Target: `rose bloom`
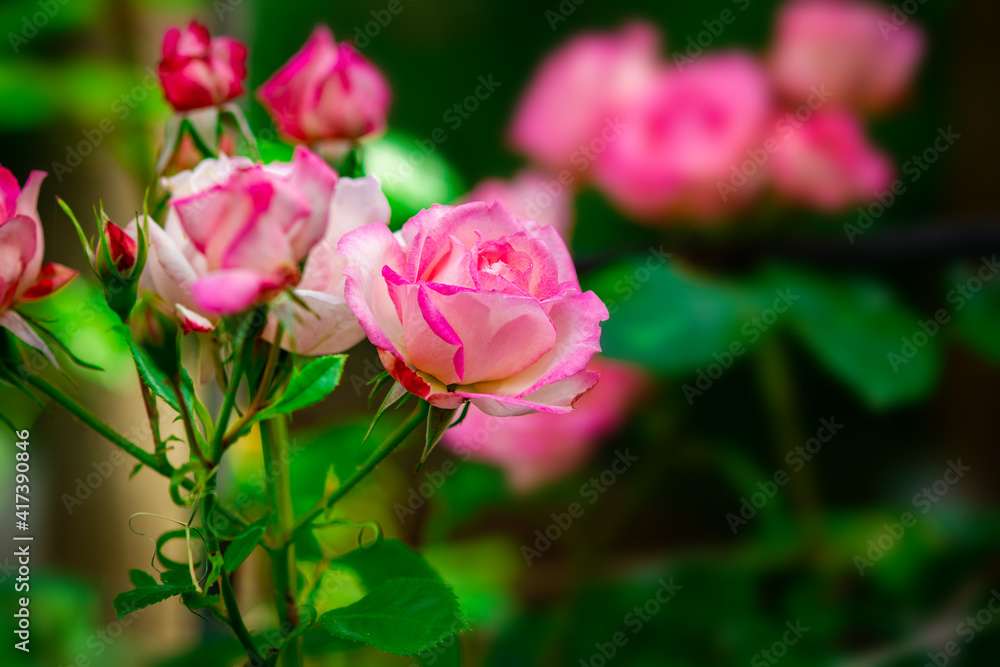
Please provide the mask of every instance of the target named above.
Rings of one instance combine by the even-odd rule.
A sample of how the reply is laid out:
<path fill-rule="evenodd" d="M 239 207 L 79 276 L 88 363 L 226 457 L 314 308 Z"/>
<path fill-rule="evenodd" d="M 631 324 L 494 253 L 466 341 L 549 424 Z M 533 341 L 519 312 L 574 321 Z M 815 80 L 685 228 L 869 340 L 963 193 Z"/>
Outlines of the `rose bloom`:
<path fill-rule="evenodd" d="M 475 202 L 454 207 L 436 205 L 415 215 L 396 236 L 381 224 L 368 225 L 343 236 L 338 247 L 347 260 L 345 297 L 371 342 L 376 345 L 385 368 L 408 391 L 441 408 L 456 408 L 469 401 L 486 413 L 501 417 L 538 411 L 564 413 L 597 382 L 598 374 L 585 369 L 592 355 L 600 350 L 600 322 L 609 318 L 607 309 L 592 291 L 582 294 L 570 256 L 556 229 L 514 217 L 502 204 Z"/>
<path fill-rule="evenodd" d="M 308 305 L 308 311 L 292 300 L 280 295 L 272 301 L 263 338 L 274 341 L 279 318 L 286 323 L 286 332 L 280 341 L 283 348 L 305 355 L 321 355 L 342 352 L 366 337 L 344 298 L 343 259 L 336 251 L 338 240 L 346 232 L 371 223 L 386 224 L 390 217 L 389 205 L 374 176 L 357 179 L 340 178 L 331 186 L 329 169 L 303 148 L 296 151 L 298 166 L 279 163 L 259 167 L 243 157 L 204 160 L 195 170 L 181 173 L 163 181 L 171 193 L 171 202 L 182 201 L 228 183 L 238 172 L 260 170 L 278 175 L 290 175 L 293 183 L 304 184 L 294 173 L 312 170 L 322 178 L 310 188 L 302 187 L 316 211 L 327 211 L 323 237 L 309 248 L 301 275 L 293 289 L 296 299 Z M 213 329 L 219 313 L 211 304 L 196 300 L 193 288 L 200 277 L 209 274 L 207 257 L 192 242 L 175 208 L 171 204 L 164 226 L 150 225 L 150 243 L 148 263 L 140 284 L 172 304 L 185 331 L 208 331 Z M 273 251 L 271 247 L 260 250 L 263 258 Z"/>
<path fill-rule="evenodd" d="M 896 104 L 906 97 L 912 78 L 925 50 L 925 40 L 922 32 L 910 20 L 900 26 L 893 22 L 894 11 L 877 4 L 848 0 L 799 0 L 785 6 L 778 17 L 776 37 L 771 59 L 773 73 L 780 90 L 794 102 L 804 101 L 817 88 L 822 87 L 832 93 L 831 104 L 859 107 L 867 111 L 881 111 Z"/>
<path fill-rule="evenodd" d="M 626 419 L 628 411 L 645 388 L 646 378 L 641 369 L 630 364 L 595 356 L 587 368 L 600 373 L 601 380 L 593 390 L 578 401 L 573 412 L 567 415 L 554 416 L 547 413 L 538 413 L 515 418 L 493 417 L 472 406 L 462 423 L 446 431 L 441 442 L 461 456 L 500 466 L 504 471 L 512 488 L 520 492 L 526 492 L 569 473 L 584 463 L 601 441 L 619 429 Z"/>
<path fill-rule="evenodd" d="M 862 123 L 854 114 L 845 110 L 832 109 L 818 112 L 782 141 L 779 149 L 771 157 L 771 173 L 776 186 L 781 193 L 790 199 L 829 211 L 836 211 L 854 202 L 872 200 L 877 193 L 889 187 L 893 174 L 893 168 L 889 159 L 868 142 Z"/>
<path fill-rule="evenodd" d="M 193 20 L 186 29 L 171 28 L 164 37 L 162 59 L 159 65 L 159 76 L 166 98 L 176 111 L 188 111 L 199 108 L 222 105 L 244 93 L 243 83 L 246 76 L 245 62 L 247 53 L 245 46 L 236 40 L 224 37 L 212 38 L 206 28 Z"/>
<path fill-rule="evenodd" d="M 359 141 L 384 132 L 391 97 L 389 87 L 381 72 L 348 43 L 337 44 L 329 28 L 321 25 L 316 28 L 303 48 L 284 66 L 258 89 L 257 97 L 273 119 L 278 130 L 287 141 L 307 143 L 336 140 Z"/>
<path fill-rule="evenodd" d="M 587 33 L 573 39 L 545 60 L 520 101 L 510 131 L 510 141 L 515 148 L 540 163 L 556 170 L 572 165 L 578 169 L 586 165 L 585 149 L 611 127 L 615 132 L 614 117 L 652 85 L 659 67 L 657 60 L 660 38 L 655 28 L 646 24 L 630 24 L 615 34 Z"/>
<path fill-rule="evenodd" d="M 552 225 L 564 239 L 568 239 L 572 222 L 572 192 L 569 187 L 561 184 L 555 176 L 532 170 L 527 170 L 516 174 L 511 180 L 497 179 L 485 180 L 476 185 L 474 189 L 462 198 L 464 202 L 481 201 L 487 203 L 499 202 L 518 217 L 537 221 L 542 227 Z"/>
<path fill-rule="evenodd" d="M 164 228 L 150 223 L 149 285 L 169 303 L 179 305 L 183 314 L 221 315 L 235 313 L 265 301 L 300 281 L 299 265 L 326 234 L 336 175 L 321 159 L 302 147 L 295 152 L 292 162 L 258 166 L 243 158 L 207 160 L 195 172 L 184 172 L 166 181 L 172 194 Z"/>
<path fill-rule="evenodd" d="M 639 220 L 659 220 L 668 215 L 689 216 L 700 219 L 713 219 L 723 215 L 747 200 L 757 188 L 757 183 L 745 185 L 735 193 L 719 193 L 719 182 L 728 183 L 733 171 L 762 140 L 764 126 L 771 113 L 771 91 L 764 72 L 750 55 L 738 52 L 701 56 L 682 70 L 675 68 L 666 69 L 644 97 L 624 116 L 629 127 L 620 138 L 610 143 L 595 164 L 595 182 L 619 208 Z"/>
<path fill-rule="evenodd" d="M 51 263 L 43 265 L 44 238 L 37 207 L 40 186 L 47 174 L 40 171 L 32 171 L 23 189 L 10 171 L 0 165 L 0 326 L 8 329 L 27 344 L 43 352 L 54 365 L 55 360 L 45 343 L 14 309 L 21 304 L 41 299 L 62 287 L 76 276 L 77 272 L 62 265 Z"/>

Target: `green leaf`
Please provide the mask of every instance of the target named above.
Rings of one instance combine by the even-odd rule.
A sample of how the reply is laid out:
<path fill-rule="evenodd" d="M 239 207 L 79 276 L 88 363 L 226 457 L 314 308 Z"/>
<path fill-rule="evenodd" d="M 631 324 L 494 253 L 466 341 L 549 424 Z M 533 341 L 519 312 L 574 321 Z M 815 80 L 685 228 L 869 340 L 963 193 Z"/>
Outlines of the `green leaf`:
<path fill-rule="evenodd" d="M 386 396 L 381 405 L 378 409 L 364 437 L 363 442 L 367 440 L 376 425 L 385 411 L 389 408 L 408 395 L 407 391 L 399 382 L 393 382 L 392 386 Z"/>
<path fill-rule="evenodd" d="M 356 549 L 335 560 L 333 564 L 347 567 L 356 573 L 366 587 L 370 590 L 391 579 L 402 578 L 432 579 L 443 583 L 439 574 L 429 565 L 424 557 L 411 549 L 400 540 L 386 539 L 379 542 L 374 546 Z"/>
<path fill-rule="evenodd" d="M 781 289 L 789 289 L 798 299 L 787 312 L 794 331 L 825 367 L 857 393 L 870 407 L 882 409 L 924 398 L 931 391 L 938 376 L 940 361 L 939 341 L 931 336 L 909 356 L 908 344 L 920 330 L 918 314 L 900 302 L 892 291 L 880 282 L 863 277 L 833 278 L 799 270 L 780 268 L 769 272 L 771 283 Z"/>
<path fill-rule="evenodd" d="M 370 591 L 365 597 L 355 603 L 323 614 L 319 620 L 327 631 L 336 636 L 365 643 L 385 651 L 400 655 L 413 655 L 435 647 L 446 638 L 469 627 L 461 612 L 457 598 L 450 588 L 436 579 L 398 578 L 386 581 Z"/>
<path fill-rule="evenodd" d="M 460 408 L 448 409 L 443 409 L 431 404 L 428 415 L 425 446 L 420 459 L 418 466 L 424 463 L 445 432 L 452 424 L 455 420 Z"/>
<path fill-rule="evenodd" d="M 650 254 L 632 258 L 601 270 L 586 281 L 586 287 L 596 292 L 608 306 L 611 318 L 602 325 L 601 345 L 605 356 L 636 362 L 657 371 L 675 374 L 688 373 L 716 361 L 716 355 L 727 353 L 737 341 L 747 349 L 763 337 L 762 333 L 747 326 L 774 298 L 773 293 L 765 293 L 752 283 L 736 283 L 698 274 L 676 262 L 667 261 L 663 252 L 651 250 Z"/>
<path fill-rule="evenodd" d="M 158 585 L 154 577 L 144 571 L 136 569 L 132 569 L 130 572 L 130 582 L 137 588 L 156 586 Z"/>
<path fill-rule="evenodd" d="M 317 358 L 311 361 L 303 368 L 293 374 L 285 391 L 279 400 L 258 413 L 254 421 L 261 421 L 302 409 L 318 403 L 328 396 L 339 385 L 347 355 L 331 355 Z"/>
<path fill-rule="evenodd" d="M 951 272 L 946 296 L 947 308 L 954 313 L 956 332 L 962 339 L 981 354 L 996 363 L 1000 363 L 1000 338 L 997 334 L 1000 329 L 1000 280 L 995 280 L 994 275 L 990 275 L 984 280 L 970 267 L 965 266 Z M 947 320 L 942 317 L 938 320 L 943 322 L 947 327 Z M 980 289 L 973 291 L 975 285 L 981 285 Z"/>
<path fill-rule="evenodd" d="M 143 381 L 154 393 L 171 407 L 175 412 L 180 413 L 180 406 L 170 380 L 158 367 L 148 353 L 139 346 L 135 344 L 127 330 L 122 327 L 122 335 L 131 350 L 137 368 Z"/>
<path fill-rule="evenodd" d="M 145 584 L 132 590 L 123 592 L 116 597 L 113 603 L 116 610 L 118 621 L 130 614 L 144 608 L 163 601 L 177 595 L 194 592 L 196 587 L 190 583 L 186 586 L 170 585 L 148 585 L 148 581 L 153 578 L 147 574 L 143 573 L 148 579 L 134 575 L 139 570 L 132 570 L 133 584 L 137 579 Z"/>
<path fill-rule="evenodd" d="M 231 542 L 228 547 L 225 553 L 225 564 L 224 568 L 226 573 L 233 573 L 241 565 L 257 546 L 263 538 L 265 532 L 265 528 L 261 526 L 252 526 L 248 531 Z"/>

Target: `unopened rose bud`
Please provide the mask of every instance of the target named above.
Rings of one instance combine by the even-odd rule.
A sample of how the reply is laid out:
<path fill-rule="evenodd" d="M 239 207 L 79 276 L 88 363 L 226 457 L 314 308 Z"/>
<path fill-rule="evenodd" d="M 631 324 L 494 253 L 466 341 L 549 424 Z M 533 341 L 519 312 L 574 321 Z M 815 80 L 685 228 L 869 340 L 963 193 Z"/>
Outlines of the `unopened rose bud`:
<path fill-rule="evenodd" d="M 388 84 L 380 71 L 348 43 L 337 44 L 329 28 L 320 25 L 314 31 L 305 46 L 258 90 L 258 98 L 274 120 L 278 130 L 286 140 L 297 143 L 311 143 L 343 140 L 355 142 L 384 131 L 391 96 Z"/>
<path fill-rule="evenodd" d="M 165 96 L 176 111 L 183 112 L 210 106 L 219 106 L 241 95 L 244 91 L 243 84 L 246 74 L 245 62 L 247 53 L 246 47 L 238 41 L 224 37 L 212 38 L 207 29 L 193 20 L 186 29 L 171 28 L 165 35 L 163 43 L 163 56 L 159 66 L 159 73 Z"/>

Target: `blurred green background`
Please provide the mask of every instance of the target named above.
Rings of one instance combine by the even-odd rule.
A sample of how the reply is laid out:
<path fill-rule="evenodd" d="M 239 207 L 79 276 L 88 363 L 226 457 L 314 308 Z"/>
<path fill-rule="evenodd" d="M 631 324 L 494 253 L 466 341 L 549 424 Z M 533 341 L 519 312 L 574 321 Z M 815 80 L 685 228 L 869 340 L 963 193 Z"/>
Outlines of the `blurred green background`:
<path fill-rule="evenodd" d="M 528 495 L 513 495 L 497 469 L 465 461 L 403 522 L 392 508 L 455 455 L 441 449 L 416 473 L 414 446 L 381 468 L 344 509 L 354 519 L 378 519 L 386 533 L 422 552 L 459 594 L 475 628 L 454 647 L 419 660 L 424 665 L 818 665 L 995 665 L 1000 657 L 1000 624 L 987 606 L 1000 582 L 1000 515 L 996 480 L 1000 386 L 1000 282 L 989 282 L 896 373 L 886 361 L 998 247 L 996 189 L 996 3 L 926 0 L 914 18 L 929 35 L 930 50 L 909 106 L 872 124 L 871 135 L 899 164 L 930 145 L 939 128 L 952 126 L 962 137 L 857 245 L 848 243 L 841 228 L 858 214 L 832 218 L 801 210 L 757 211 L 740 226 L 712 231 L 643 228 L 624 219 L 597 192 L 585 191 L 575 201 L 576 229 L 572 243 L 584 286 L 615 304 L 602 341 L 605 355 L 645 365 L 656 381 L 628 424 L 573 475 Z M 39 207 L 48 238 L 47 261 L 84 266 L 72 227 L 55 203 L 57 193 L 79 212 L 102 200 L 112 219 L 126 221 L 140 208 L 168 110 L 157 87 L 143 86 L 166 27 L 199 16 L 214 33 L 236 36 L 249 44 L 251 91 L 299 48 L 317 22 L 326 22 L 340 40 L 364 31 L 386 2 L 78 0 L 4 0 L 0 10 L 0 160 L 23 181 L 30 169 L 49 170 Z M 371 170 L 391 169 L 439 126 L 449 135 L 413 177 L 389 192 L 396 226 L 429 203 L 454 201 L 484 177 L 509 177 L 525 163 L 503 140 L 515 103 L 542 56 L 580 30 L 616 28 L 633 17 L 652 21 L 664 30 L 668 56 L 732 2 L 679 3 L 585 0 L 553 29 L 545 11 L 559 11 L 559 2 L 402 0 L 402 10 L 360 50 L 386 73 L 394 93 L 389 135 L 367 155 Z M 66 417 L 4 392 L 4 409 L 32 423 L 37 554 L 32 575 L 33 652 L 18 654 L 7 632 L 4 665 L 238 665 L 239 649 L 223 631 L 181 609 L 148 609 L 122 634 L 110 602 L 127 584 L 127 569 L 147 567 L 152 545 L 128 528 L 132 511 L 170 512 L 153 477 L 127 481 L 124 466 L 70 514 L 64 499 L 111 451 Z M 37 310 L 66 318 L 67 344 L 108 371 L 74 375 L 86 395 L 123 428 L 142 419 L 126 351 L 113 347 L 100 295 L 81 281 Z M 307 446 L 293 471 L 303 507 L 322 490 L 324 462 L 351 466 L 370 414 L 354 385 L 347 379 L 331 400 L 295 423 L 296 442 Z M 529 566 L 521 553 L 626 448 L 639 460 Z M 762 50 L 768 42 L 778 2 L 754 0 L 712 47 Z M 325 646 L 317 665 L 409 665 L 416 661 L 361 648 Z M 502 85 L 455 130 L 442 116 L 490 74 Z M 674 255 L 632 298 L 623 299 L 620 283 L 658 247 Z M 752 340 L 743 330 L 787 287 L 802 301 Z M 785 455 L 816 435 L 823 418 L 844 426 L 797 470 Z M 67 150 L 97 131 L 101 142 L 79 167 L 59 176 L 53 162 L 67 163 Z M 270 156 L 286 149 L 267 145 L 269 119 L 249 96 L 242 101 Z M 13 608 L 12 546 L 0 551 L 3 608 Z M 377 359 L 365 344 L 352 353 L 346 377 L 363 377 Z M 43 6 L 57 9 L 25 44 L 12 39 Z M 233 494 L 254 462 L 251 445 L 223 485 Z M 756 494 L 771 495 L 742 526 L 728 518 Z M 13 443 L 4 435 L 0 487 L 9 498 Z M 715 379 L 709 376 L 735 340 L 749 349 Z M 247 601 L 266 593 L 267 580 L 248 575 L 238 583 Z M 955 484 L 933 487 L 958 460 L 970 469 Z M 664 581 L 681 586 L 666 603 L 651 604 Z M 358 582 L 336 580 L 328 589 L 349 599 Z M 349 548 L 357 535 L 346 531 L 323 539 Z M 913 499 L 926 488 L 939 500 L 925 507 Z M 916 520 L 900 534 L 894 525 L 906 511 Z M 150 521 L 134 528 L 153 534 L 166 528 Z M 789 483 L 769 486 L 783 470 Z"/>

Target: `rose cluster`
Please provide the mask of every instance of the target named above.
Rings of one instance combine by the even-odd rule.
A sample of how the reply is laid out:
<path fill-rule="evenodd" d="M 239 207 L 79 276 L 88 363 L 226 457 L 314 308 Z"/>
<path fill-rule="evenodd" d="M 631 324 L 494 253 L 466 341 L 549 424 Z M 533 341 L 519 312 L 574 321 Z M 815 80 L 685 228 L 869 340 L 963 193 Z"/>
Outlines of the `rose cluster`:
<path fill-rule="evenodd" d="M 789 201 L 830 211 L 871 198 L 888 185 L 892 175 L 891 163 L 867 138 L 861 115 L 884 112 L 903 102 L 924 49 L 923 34 L 910 23 L 895 22 L 889 9 L 860 0 L 796 0 L 779 13 L 773 46 L 763 59 L 742 51 L 709 52 L 692 39 L 678 46 L 669 62 L 660 58 L 658 31 L 645 24 L 627 26 L 615 34 L 591 33 L 574 38 L 545 61 L 521 100 L 510 130 L 511 143 L 549 173 L 545 195 L 535 195 L 534 208 L 540 209 L 566 189 L 590 181 L 624 212 L 637 220 L 659 222 L 680 217 L 700 221 L 717 221 L 732 216 L 769 191 Z M 740 17 L 730 9 L 725 25 L 720 18 L 716 32 Z"/>
<path fill-rule="evenodd" d="M 388 229 L 389 205 L 375 178 L 342 178 L 304 144 L 322 148 L 330 142 L 359 142 L 384 131 L 390 94 L 382 74 L 348 44 L 337 44 L 328 28 L 318 27 L 301 50 L 257 92 L 284 140 L 299 144 L 290 163 L 254 164 L 249 158 L 218 156 L 164 180 L 169 197 L 165 222 L 149 224 L 149 262 L 139 284 L 160 297 L 187 332 L 212 332 L 222 318 L 265 304 L 269 307 L 263 336 L 298 354 L 318 355 L 344 351 L 367 336 L 378 348 L 387 371 L 409 391 L 444 409 L 472 402 L 491 414 L 521 414 L 534 411 L 565 412 L 597 382 L 598 374 L 585 368 L 599 348 L 600 324 L 609 314 L 595 294 L 582 292 L 566 245 L 555 229 L 515 215 L 499 204 L 471 203 L 456 207 L 438 206 L 421 212 L 394 234 Z M 223 103 L 241 91 L 245 50 L 224 39 L 213 39 L 194 22 L 186 32 L 170 31 L 164 43 L 165 93 L 178 111 Z M 140 219 L 127 232 L 135 239 Z"/>

